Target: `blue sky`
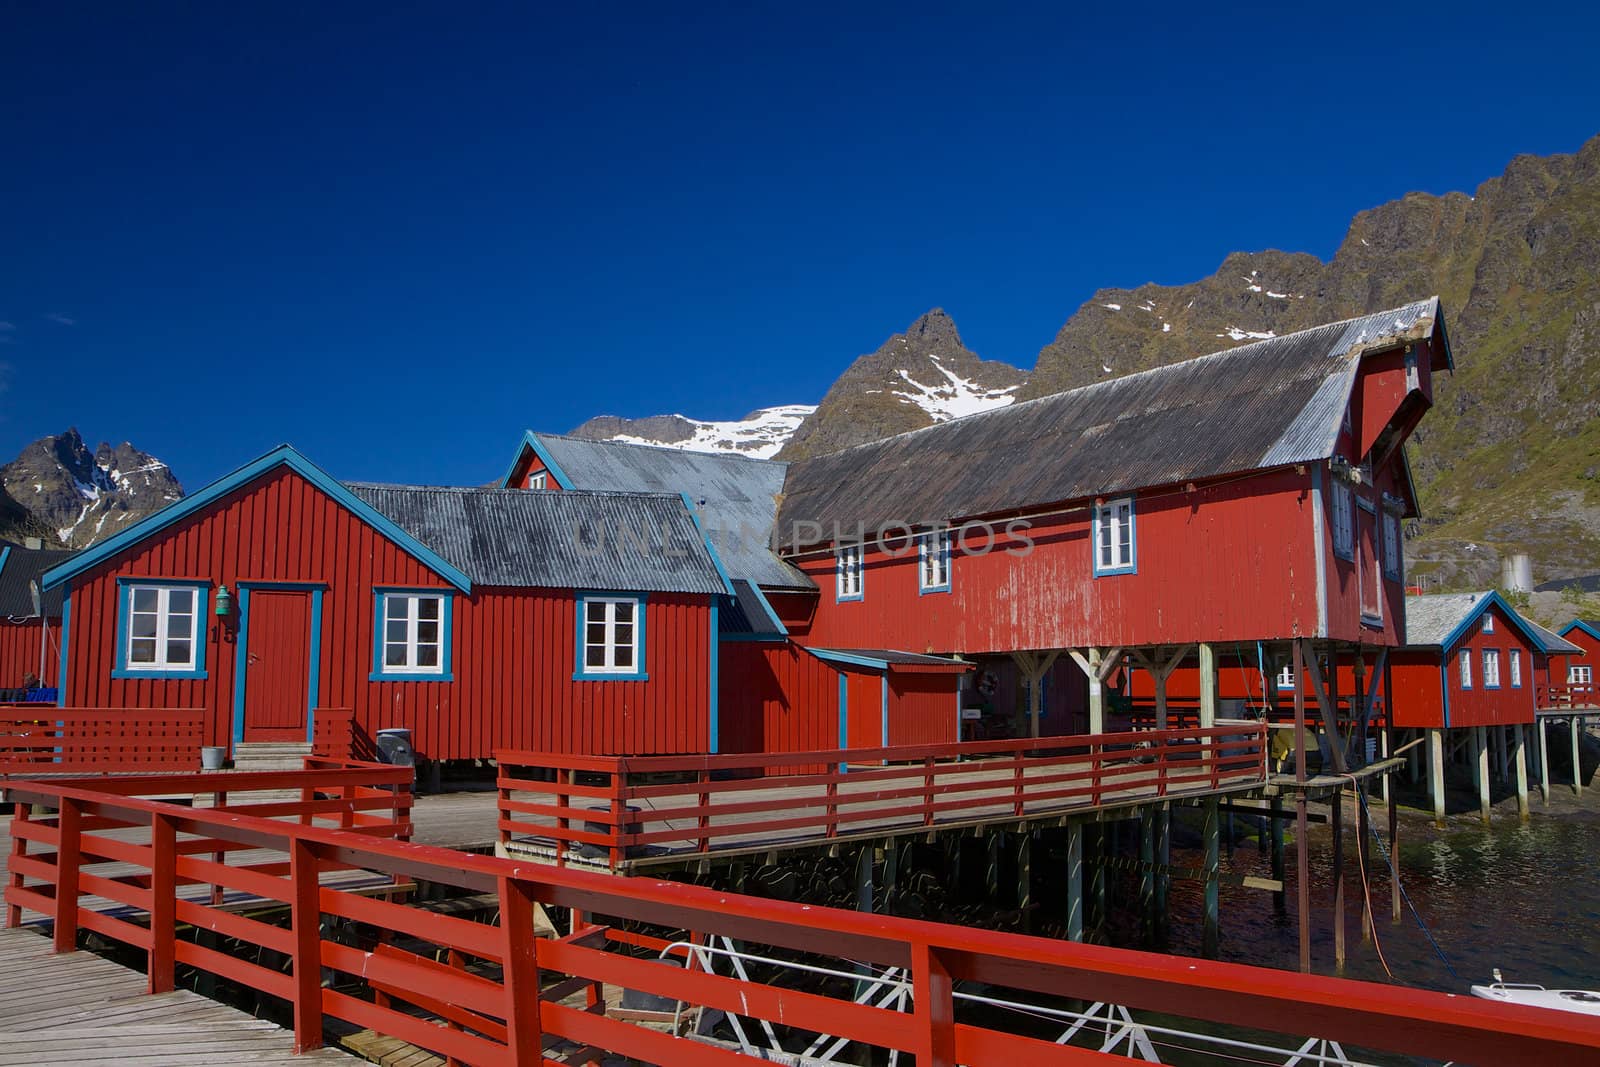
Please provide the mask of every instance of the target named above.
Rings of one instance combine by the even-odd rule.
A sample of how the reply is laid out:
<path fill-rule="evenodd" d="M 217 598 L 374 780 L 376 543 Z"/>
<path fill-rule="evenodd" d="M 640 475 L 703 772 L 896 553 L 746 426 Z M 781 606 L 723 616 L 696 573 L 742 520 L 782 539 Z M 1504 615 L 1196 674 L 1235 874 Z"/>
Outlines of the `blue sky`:
<path fill-rule="evenodd" d="M 11 5 L 0 16 L 0 459 L 73 423 L 92 441 L 127 439 L 169 461 L 190 489 L 287 440 L 343 478 L 475 484 L 499 475 L 523 427 L 565 431 L 593 413 L 733 418 L 761 405 L 815 401 L 846 365 L 932 306 L 944 306 L 980 355 L 1026 365 L 1098 286 L 1186 282 L 1212 272 L 1229 250 L 1275 247 L 1331 256 L 1353 213 L 1411 191 L 1470 190 L 1518 153 L 1571 152 L 1600 130 L 1600 91 L 1592 51 L 1600 15 L 1571 8 L 1558 19 L 1518 5 L 1413 9 L 1116 6 L 1081 15 L 1065 5 L 570 5 L 585 12 L 513 4 Z"/>

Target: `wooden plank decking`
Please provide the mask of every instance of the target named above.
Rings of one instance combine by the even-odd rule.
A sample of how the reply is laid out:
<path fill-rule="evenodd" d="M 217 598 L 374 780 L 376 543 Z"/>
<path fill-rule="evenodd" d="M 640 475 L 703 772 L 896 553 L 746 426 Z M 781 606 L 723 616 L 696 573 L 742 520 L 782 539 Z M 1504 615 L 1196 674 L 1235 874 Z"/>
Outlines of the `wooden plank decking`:
<path fill-rule="evenodd" d="M 145 975 L 86 952 L 53 955 L 49 938 L 26 928 L 0 931 L 0 1065 L 53 1064 L 208 1065 L 230 1063 L 299 1065 L 355 1063 L 349 1056 L 330 1048 L 297 1056 L 293 1055 L 293 1035 L 279 1027 L 184 989 L 147 996 Z"/>

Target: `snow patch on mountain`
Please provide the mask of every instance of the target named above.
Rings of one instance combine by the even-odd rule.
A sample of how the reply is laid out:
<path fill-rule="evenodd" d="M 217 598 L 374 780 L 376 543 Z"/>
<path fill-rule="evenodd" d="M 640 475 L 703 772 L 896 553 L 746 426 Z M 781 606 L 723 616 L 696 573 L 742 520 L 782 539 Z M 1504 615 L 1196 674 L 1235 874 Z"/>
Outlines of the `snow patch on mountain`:
<path fill-rule="evenodd" d="M 943 422 L 1014 403 L 1019 385 L 1000 388 L 986 388 L 944 366 L 937 355 L 929 353 L 929 358 L 934 368 L 945 381 L 934 380 L 934 384 L 924 384 L 905 369 L 896 369 L 898 377 L 910 387 L 910 391 L 897 389 L 892 393 L 903 402 L 918 406 L 935 422 Z"/>
<path fill-rule="evenodd" d="M 784 446 L 803 420 L 816 410 L 815 405 L 793 404 L 760 409 L 738 420 L 719 421 L 694 419 L 681 415 L 667 416 L 680 430 L 671 439 L 626 431 L 613 433 L 601 438 L 625 443 L 664 446 L 699 452 L 729 453 L 764 459 L 771 458 Z"/>

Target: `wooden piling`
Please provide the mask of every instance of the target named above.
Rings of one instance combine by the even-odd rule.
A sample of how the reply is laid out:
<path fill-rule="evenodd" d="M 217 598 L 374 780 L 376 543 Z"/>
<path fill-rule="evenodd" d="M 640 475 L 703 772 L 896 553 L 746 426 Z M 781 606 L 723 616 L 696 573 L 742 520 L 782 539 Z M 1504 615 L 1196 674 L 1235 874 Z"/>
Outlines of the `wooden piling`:
<path fill-rule="evenodd" d="M 1219 947 L 1219 886 L 1218 882 L 1219 866 L 1219 800 L 1215 795 L 1204 800 L 1204 920 L 1202 946 L 1202 954 L 1207 958 L 1216 958 Z"/>
<path fill-rule="evenodd" d="M 1332 834 L 1333 862 L 1332 880 L 1333 884 L 1333 917 L 1335 956 L 1336 965 L 1342 969 L 1346 956 L 1344 912 L 1345 908 L 1343 857 L 1343 808 L 1341 791 L 1335 794 L 1330 803 L 1330 821 Z"/>
<path fill-rule="evenodd" d="M 1106 862 L 1109 836 L 1105 824 L 1100 824 L 1091 829 L 1092 854 L 1094 861 L 1090 877 L 1088 923 L 1091 930 L 1098 930 L 1105 924 L 1107 915 L 1106 880 Z"/>
<path fill-rule="evenodd" d="M 1392 914 L 1392 922 L 1400 923 L 1402 896 L 1400 877 L 1400 856 L 1398 838 L 1399 827 L 1397 805 L 1391 804 L 1388 809 L 1389 852 L 1391 867 L 1390 875 Z"/>
<path fill-rule="evenodd" d="M 1272 814 L 1270 821 L 1270 847 L 1272 876 L 1279 888 L 1273 891 L 1273 900 L 1275 909 L 1280 915 L 1286 911 L 1285 875 L 1283 803 L 1281 796 L 1275 796 L 1270 799 Z"/>
<path fill-rule="evenodd" d="M 1527 761 L 1524 725 L 1517 724 L 1512 727 L 1512 739 L 1514 747 L 1514 756 L 1512 761 L 1514 766 L 1519 818 L 1525 821 L 1530 817 L 1529 807 Z"/>
<path fill-rule="evenodd" d="M 1157 868 L 1155 878 L 1155 916 L 1157 944 L 1163 951 L 1167 948 L 1170 938 L 1169 900 L 1171 879 L 1170 872 L 1170 832 L 1171 812 L 1170 805 L 1162 803 L 1157 810 L 1155 817 L 1155 854 Z"/>
<path fill-rule="evenodd" d="M 1067 932 L 1069 940 L 1081 942 L 1084 938 L 1083 893 L 1083 841 L 1084 827 L 1079 823 L 1071 823 L 1067 828 Z"/>
<path fill-rule="evenodd" d="M 1472 730 L 1475 785 L 1478 791 L 1481 818 L 1486 826 L 1491 822 L 1489 747 L 1487 743 L 1487 728 L 1477 727 Z"/>
<path fill-rule="evenodd" d="M 1573 787 L 1574 794 L 1581 797 L 1582 789 L 1580 767 L 1579 722 L 1578 716 L 1574 715 L 1569 718 L 1569 725 L 1571 744 L 1571 756 Z"/>
<path fill-rule="evenodd" d="M 1439 729 L 1429 729 L 1427 733 L 1428 741 L 1427 745 L 1429 757 L 1429 787 L 1434 810 L 1435 825 L 1441 829 L 1445 826 L 1444 741 L 1444 732 Z"/>
<path fill-rule="evenodd" d="M 1362 919 L 1361 926 L 1363 944 L 1370 942 L 1373 936 L 1373 919 L 1370 900 L 1370 886 L 1372 869 L 1369 845 L 1370 833 L 1369 812 L 1366 804 L 1365 785 L 1358 782 L 1356 789 L 1358 832 L 1357 849 L 1360 875 L 1362 879 L 1361 912 Z"/>
<path fill-rule="evenodd" d="M 1026 829 L 1016 835 L 1018 840 L 1016 859 L 1017 886 L 1016 891 L 1017 905 L 1022 917 L 1024 930 L 1030 934 L 1033 930 L 1032 869 L 1033 833 Z"/>
<path fill-rule="evenodd" d="M 1139 850 L 1140 866 L 1139 901 L 1142 919 L 1141 924 L 1144 943 L 1148 946 L 1154 943 L 1156 930 L 1155 913 L 1156 882 L 1154 836 L 1154 809 L 1147 805 L 1139 809 Z"/>
<path fill-rule="evenodd" d="M 1543 804 L 1548 807 L 1550 796 L 1550 786 L 1548 768 L 1548 748 L 1546 728 L 1544 722 L 1536 720 L 1534 728 L 1537 734 L 1537 759 L 1539 767 L 1541 799 Z"/>
<path fill-rule="evenodd" d="M 1297 861 L 1297 911 L 1301 972 L 1310 974 L 1310 915 L 1307 797 L 1303 784 L 1307 781 L 1306 752 L 1307 737 L 1304 687 L 1300 680 L 1304 677 L 1304 639 L 1292 641 L 1295 685 L 1294 702 L 1296 752 L 1296 780 L 1303 786 L 1296 791 Z"/>

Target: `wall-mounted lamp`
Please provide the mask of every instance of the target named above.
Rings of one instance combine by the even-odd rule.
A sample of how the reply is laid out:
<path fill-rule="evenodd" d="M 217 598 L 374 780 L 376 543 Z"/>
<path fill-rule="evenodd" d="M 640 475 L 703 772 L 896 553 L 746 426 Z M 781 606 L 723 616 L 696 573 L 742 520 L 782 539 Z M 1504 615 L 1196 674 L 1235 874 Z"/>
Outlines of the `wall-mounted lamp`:
<path fill-rule="evenodd" d="M 215 598 L 214 613 L 219 619 L 227 619 L 232 615 L 233 605 L 233 597 L 226 585 L 222 585 L 219 589 Z"/>

